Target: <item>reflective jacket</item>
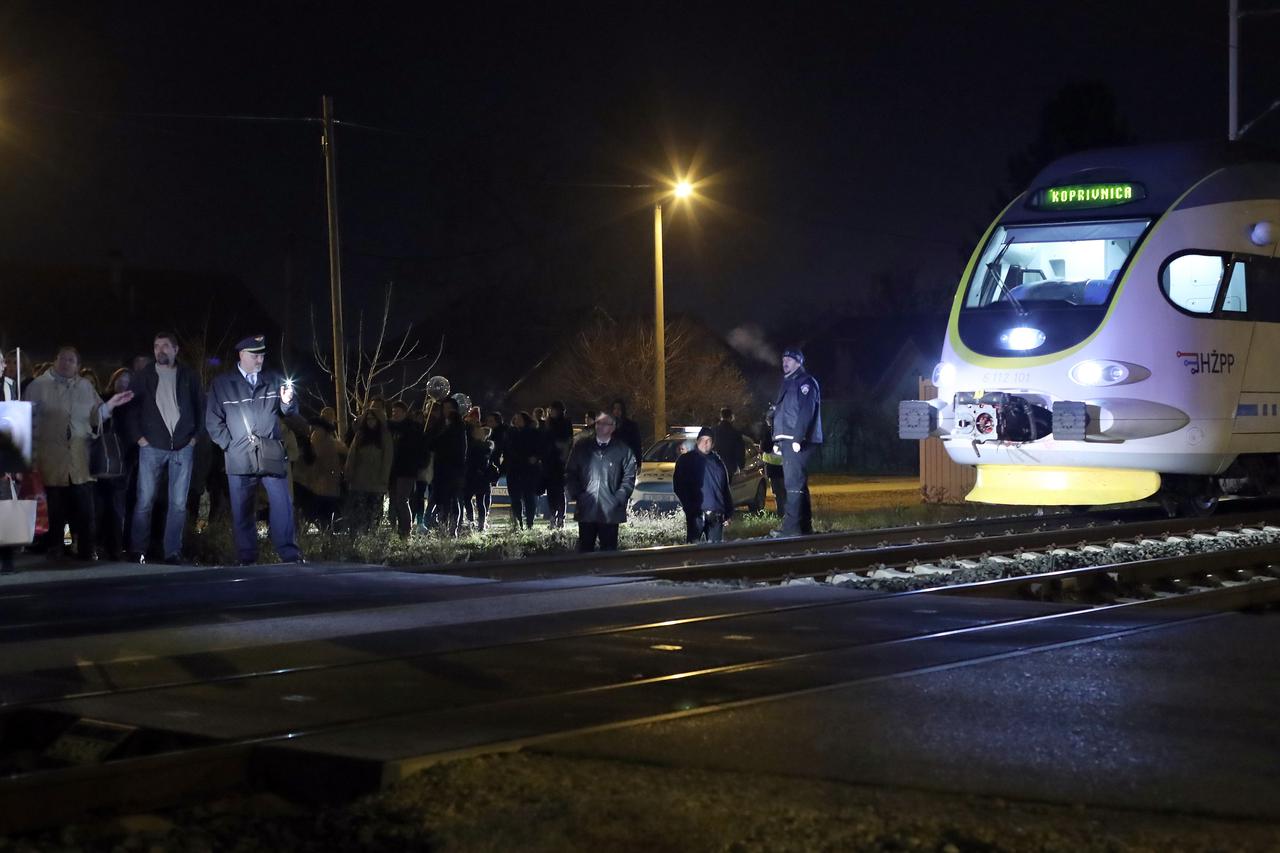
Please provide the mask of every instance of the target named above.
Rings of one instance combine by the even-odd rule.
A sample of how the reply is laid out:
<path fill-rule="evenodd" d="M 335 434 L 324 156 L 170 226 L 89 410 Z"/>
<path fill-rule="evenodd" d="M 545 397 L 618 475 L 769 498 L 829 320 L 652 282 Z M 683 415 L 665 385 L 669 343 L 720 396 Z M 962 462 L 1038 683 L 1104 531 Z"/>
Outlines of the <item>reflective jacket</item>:
<path fill-rule="evenodd" d="M 773 439 L 776 444 L 786 440 L 803 444 L 819 444 L 823 442 L 820 393 L 818 382 L 801 366 L 793 374 L 784 377 L 774 404 L 773 427 Z"/>
<path fill-rule="evenodd" d="M 259 373 L 256 385 L 252 388 L 237 367 L 214 378 L 207 397 L 206 416 L 206 427 L 213 441 L 224 450 L 227 473 L 233 475 L 249 475 L 254 472 L 249 434 L 262 438 L 283 440 L 278 416 L 295 414 L 298 403 L 296 395 L 290 406 L 284 406 L 278 395 L 284 379 L 277 371 L 264 370 Z"/>

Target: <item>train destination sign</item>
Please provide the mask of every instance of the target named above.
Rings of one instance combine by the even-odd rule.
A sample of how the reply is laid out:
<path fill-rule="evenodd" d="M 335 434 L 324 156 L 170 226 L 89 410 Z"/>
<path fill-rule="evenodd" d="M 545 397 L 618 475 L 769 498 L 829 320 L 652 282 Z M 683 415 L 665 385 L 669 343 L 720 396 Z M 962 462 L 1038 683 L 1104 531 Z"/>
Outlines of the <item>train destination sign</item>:
<path fill-rule="evenodd" d="M 1115 182 L 1117 183 L 1093 183 L 1051 187 L 1039 190 L 1033 200 L 1033 206 L 1041 209 L 1054 210 L 1064 210 L 1113 206 L 1126 204 L 1146 197 L 1145 188 L 1140 184 L 1135 183 Z"/>

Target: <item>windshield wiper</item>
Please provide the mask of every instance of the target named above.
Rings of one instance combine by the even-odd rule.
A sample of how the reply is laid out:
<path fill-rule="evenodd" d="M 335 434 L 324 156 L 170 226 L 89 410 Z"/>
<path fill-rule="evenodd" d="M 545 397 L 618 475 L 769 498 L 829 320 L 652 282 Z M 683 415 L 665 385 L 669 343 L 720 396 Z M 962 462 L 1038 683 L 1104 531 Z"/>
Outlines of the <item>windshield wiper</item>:
<path fill-rule="evenodd" d="M 998 271 L 999 263 L 1014 240 L 1011 233 L 994 259 L 987 264 L 988 271 L 995 279 L 1000 289 L 1007 297 L 1019 315 L 1026 316 L 1027 312 L 1005 283 L 1004 278 Z"/>

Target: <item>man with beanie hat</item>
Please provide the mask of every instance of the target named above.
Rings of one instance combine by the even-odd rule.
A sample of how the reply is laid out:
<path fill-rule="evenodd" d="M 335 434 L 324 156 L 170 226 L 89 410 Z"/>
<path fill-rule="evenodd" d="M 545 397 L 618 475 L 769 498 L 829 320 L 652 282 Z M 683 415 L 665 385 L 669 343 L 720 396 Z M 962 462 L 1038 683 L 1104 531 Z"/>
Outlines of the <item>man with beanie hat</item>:
<path fill-rule="evenodd" d="M 710 542 L 723 542 L 723 530 L 729 523 L 733 510 L 728 471 L 722 459 L 714 450 L 714 430 L 703 426 L 698 436 L 694 450 L 683 453 L 676 462 L 673 478 L 673 489 L 685 512 L 687 527 L 687 542 L 693 543 L 703 539 Z"/>
<path fill-rule="evenodd" d="M 236 344 L 238 359 L 236 368 L 214 378 L 208 394 L 206 426 L 213 441 L 224 450 L 236 548 L 240 564 L 253 564 L 258 560 L 255 503 L 258 485 L 266 490 L 270 506 L 269 523 L 272 542 L 281 560 L 287 562 L 303 562 L 295 537 L 294 516 L 288 478 L 289 463 L 280 431 L 280 416 L 297 413 L 297 401 L 292 382 L 276 371 L 264 370 L 266 343 L 263 334 L 244 338 Z"/>
<path fill-rule="evenodd" d="M 795 347 L 785 350 L 781 360 L 783 379 L 774 404 L 773 435 L 774 454 L 781 454 L 786 492 L 785 515 L 780 529 L 772 532 L 770 536 L 790 536 L 812 533 L 811 504 L 807 480 L 807 462 L 815 447 L 823 442 L 820 391 L 817 381 L 804 369 L 804 354 Z"/>

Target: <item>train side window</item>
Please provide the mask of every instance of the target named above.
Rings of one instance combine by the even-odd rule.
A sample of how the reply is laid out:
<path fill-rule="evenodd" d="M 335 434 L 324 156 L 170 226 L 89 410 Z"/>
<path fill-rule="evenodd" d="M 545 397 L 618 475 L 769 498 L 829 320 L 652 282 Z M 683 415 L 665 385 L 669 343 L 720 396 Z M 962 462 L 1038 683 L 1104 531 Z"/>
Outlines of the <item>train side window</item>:
<path fill-rule="evenodd" d="M 1189 312 L 1204 314 L 1212 313 L 1225 270 L 1224 258 L 1218 255 L 1184 254 L 1176 257 L 1166 263 L 1161 274 L 1161 286 L 1167 298 L 1177 306 Z"/>
<path fill-rule="evenodd" d="M 1240 313 L 1246 312 L 1248 308 L 1246 283 L 1248 266 L 1244 261 L 1238 260 L 1233 263 L 1222 308 L 1223 312 Z"/>
<path fill-rule="evenodd" d="M 1248 296 L 1249 318 L 1256 321 L 1276 323 L 1280 321 L 1280 261 L 1270 258 L 1251 258 L 1248 262 Z"/>

